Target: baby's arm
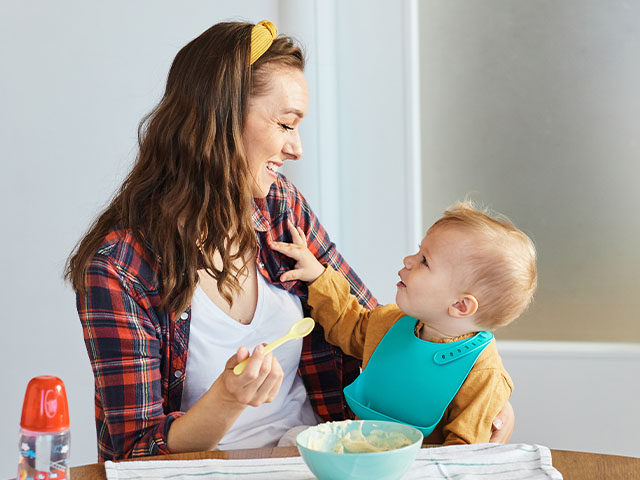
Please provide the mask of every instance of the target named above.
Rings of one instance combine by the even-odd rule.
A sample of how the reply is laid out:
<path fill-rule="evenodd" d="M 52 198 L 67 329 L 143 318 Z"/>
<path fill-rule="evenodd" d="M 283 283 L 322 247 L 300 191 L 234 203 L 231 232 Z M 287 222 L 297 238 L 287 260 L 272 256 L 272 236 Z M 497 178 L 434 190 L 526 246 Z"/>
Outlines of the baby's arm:
<path fill-rule="evenodd" d="M 501 368 L 487 368 L 473 369 L 445 413 L 445 423 L 443 427 L 444 445 L 483 443 L 489 442 L 492 432 L 492 422 L 508 400 L 512 392 L 513 386 L 509 375 Z"/>
<path fill-rule="evenodd" d="M 295 267 L 281 276 L 281 281 L 301 280 L 309 283 L 308 305 L 312 310 L 312 317 L 323 327 L 327 341 L 333 345 L 337 346 L 346 354 L 362 359 L 366 332 L 370 317 L 376 310 L 368 310 L 359 304 L 356 297 L 351 295 L 349 284 L 344 277 L 331 268 L 323 266 L 307 248 L 305 235 L 301 230 L 290 225 L 293 243 L 277 242 L 272 243 L 272 249 L 290 257 L 297 261 Z"/>

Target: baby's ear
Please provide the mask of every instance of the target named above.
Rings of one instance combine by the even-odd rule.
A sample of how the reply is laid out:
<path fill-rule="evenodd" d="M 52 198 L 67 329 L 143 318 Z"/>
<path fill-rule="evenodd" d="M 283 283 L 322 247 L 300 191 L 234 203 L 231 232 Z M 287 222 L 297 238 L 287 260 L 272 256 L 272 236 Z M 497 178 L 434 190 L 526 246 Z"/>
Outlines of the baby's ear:
<path fill-rule="evenodd" d="M 450 316 L 457 318 L 463 318 L 468 317 L 472 315 L 477 311 L 478 307 L 478 302 L 475 296 L 468 294 L 464 294 L 454 303 L 449 306 L 448 312 Z"/>

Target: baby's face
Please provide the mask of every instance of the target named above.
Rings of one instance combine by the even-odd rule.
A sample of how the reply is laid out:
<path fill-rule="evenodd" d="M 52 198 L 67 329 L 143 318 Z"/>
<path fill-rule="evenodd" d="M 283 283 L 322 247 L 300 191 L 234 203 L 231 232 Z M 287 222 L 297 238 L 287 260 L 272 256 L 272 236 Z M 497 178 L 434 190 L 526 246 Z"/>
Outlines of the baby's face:
<path fill-rule="evenodd" d="M 405 258 L 403 262 L 405 267 L 398 272 L 401 281 L 397 285 L 396 302 L 403 312 L 430 324 L 445 322 L 448 318 L 448 307 L 456 302 L 461 294 L 470 292 L 464 292 L 469 249 L 473 247 L 469 234 L 457 228 L 447 226 L 428 231 L 420 245 L 418 252 Z"/>

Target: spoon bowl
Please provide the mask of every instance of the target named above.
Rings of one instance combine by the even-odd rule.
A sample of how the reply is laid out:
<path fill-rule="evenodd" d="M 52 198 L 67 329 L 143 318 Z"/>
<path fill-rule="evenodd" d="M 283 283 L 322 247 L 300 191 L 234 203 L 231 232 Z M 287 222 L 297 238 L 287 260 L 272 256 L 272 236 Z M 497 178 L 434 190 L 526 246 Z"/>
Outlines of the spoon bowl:
<path fill-rule="evenodd" d="M 267 354 L 284 343 L 290 340 L 304 337 L 312 331 L 315 325 L 315 321 L 311 317 L 306 317 L 293 324 L 289 330 L 285 335 L 265 346 L 264 350 L 264 354 Z M 244 370 L 251 357 L 247 358 L 234 367 L 233 371 L 235 375 L 240 375 Z"/>
<path fill-rule="evenodd" d="M 292 335 L 291 338 L 301 338 L 309 334 L 313 329 L 315 325 L 315 321 L 309 317 L 305 317 L 297 322 L 291 327 L 289 331 L 285 336 Z"/>

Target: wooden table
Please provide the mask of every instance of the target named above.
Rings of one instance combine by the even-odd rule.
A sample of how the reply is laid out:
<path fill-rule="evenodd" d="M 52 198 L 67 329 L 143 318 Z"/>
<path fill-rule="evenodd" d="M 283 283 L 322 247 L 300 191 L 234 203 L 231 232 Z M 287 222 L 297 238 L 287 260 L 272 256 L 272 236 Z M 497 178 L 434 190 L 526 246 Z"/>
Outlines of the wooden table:
<path fill-rule="evenodd" d="M 562 473 L 565 480 L 625 480 L 640 479 L 640 458 L 559 450 L 551 450 L 553 466 Z M 147 457 L 143 460 L 178 460 L 201 459 L 237 459 L 299 456 L 296 447 L 275 447 L 269 448 L 223 451 L 214 451 L 180 454 L 175 454 L 157 457 Z M 71 468 L 71 480 L 106 480 L 104 464 L 92 464 Z"/>

